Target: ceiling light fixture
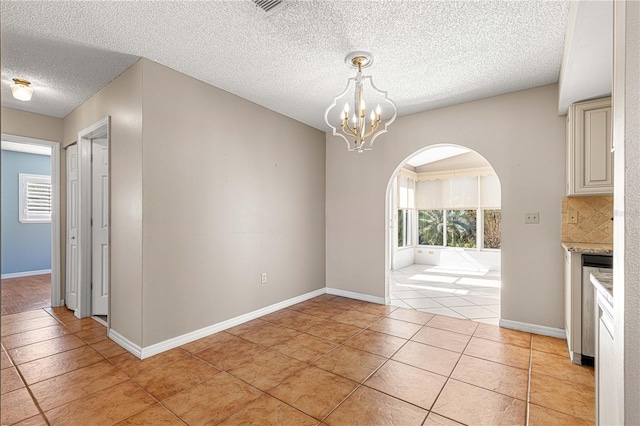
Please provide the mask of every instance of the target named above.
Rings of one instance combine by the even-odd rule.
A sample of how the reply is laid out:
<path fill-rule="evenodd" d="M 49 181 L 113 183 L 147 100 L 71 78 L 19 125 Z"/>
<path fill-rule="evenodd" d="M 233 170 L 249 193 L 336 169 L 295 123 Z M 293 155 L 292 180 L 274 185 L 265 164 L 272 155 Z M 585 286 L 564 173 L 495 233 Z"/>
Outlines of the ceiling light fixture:
<path fill-rule="evenodd" d="M 13 97 L 19 100 L 23 101 L 27 101 L 31 100 L 33 90 L 30 86 L 31 83 L 27 80 L 15 78 L 13 79 L 14 83 L 10 87 Z"/>
<path fill-rule="evenodd" d="M 371 76 L 362 76 L 362 69 L 371 66 L 373 59 L 371 53 L 359 51 L 351 53 L 345 58 L 345 62 L 350 66 L 358 70 L 356 76 L 348 79 L 347 86 L 343 93 L 336 97 L 325 112 L 325 122 L 333 129 L 333 135 L 342 137 L 347 143 L 348 151 L 362 152 L 372 149 L 372 145 L 377 136 L 387 131 L 387 127 L 394 121 L 397 115 L 396 105 L 387 96 L 387 92 L 379 90 L 373 83 Z M 349 101 L 352 94 L 354 96 L 350 105 Z M 367 105 L 372 106 L 370 110 L 365 109 Z M 340 111 L 336 110 L 344 105 Z M 331 109 L 335 111 L 330 114 Z M 353 111 L 350 118 L 350 111 Z"/>

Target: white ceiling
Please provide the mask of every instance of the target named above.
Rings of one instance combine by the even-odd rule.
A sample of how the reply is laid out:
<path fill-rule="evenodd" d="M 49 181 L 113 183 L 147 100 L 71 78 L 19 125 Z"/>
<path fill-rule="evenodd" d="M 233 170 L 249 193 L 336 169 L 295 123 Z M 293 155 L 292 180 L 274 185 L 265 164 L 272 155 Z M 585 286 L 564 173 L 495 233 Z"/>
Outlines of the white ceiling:
<path fill-rule="evenodd" d="M 249 0 L 128 2 L 112 1 L 3 1 L 1 5 L 2 59 L 2 105 L 62 118 L 125 70 L 140 57 L 145 57 L 319 129 L 328 130 L 323 120 L 324 111 L 333 98 L 342 91 L 354 71 L 344 64 L 344 58 L 350 51 L 365 50 L 373 53 L 376 62 L 367 71 L 380 89 L 387 90 L 401 115 L 557 82 L 562 58 L 569 7 L 569 1 L 319 1 L 289 1 L 276 12 L 267 15 Z M 31 102 L 22 102 L 11 99 L 8 86 L 16 76 L 33 82 L 34 94 Z"/>
<path fill-rule="evenodd" d="M 423 151 L 417 154 L 408 160 L 406 163 L 414 167 L 417 167 L 446 159 L 470 152 L 470 150 L 466 148 L 458 146 L 437 146 Z"/>

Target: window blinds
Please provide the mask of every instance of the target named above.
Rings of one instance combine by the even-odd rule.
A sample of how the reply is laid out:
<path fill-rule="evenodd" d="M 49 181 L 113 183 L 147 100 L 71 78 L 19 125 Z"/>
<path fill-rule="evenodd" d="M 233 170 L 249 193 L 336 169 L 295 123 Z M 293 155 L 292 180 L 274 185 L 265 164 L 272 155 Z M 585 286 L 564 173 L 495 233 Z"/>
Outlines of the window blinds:
<path fill-rule="evenodd" d="M 500 185 L 497 176 L 493 175 L 475 176 L 452 177 L 441 179 L 418 181 L 416 185 L 416 207 L 420 210 L 461 209 L 494 208 L 500 208 Z"/>
<path fill-rule="evenodd" d="M 415 209 L 415 188 L 416 184 L 415 180 L 402 173 L 398 175 L 398 209 Z"/>
<path fill-rule="evenodd" d="M 19 199 L 20 206 L 19 217 L 19 221 L 24 223 L 35 222 L 50 222 L 51 218 L 52 202 L 52 192 L 51 177 L 44 175 L 36 175 L 19 173 L 20 194 Z"/>
<path fill-rule="evenodd" d="M 480 198 L 480 207 L 484 209 L 501 209 L 501 190 L 499 180 L 496 175 L 480 176 L 480 188 L 479 192 Z"/>

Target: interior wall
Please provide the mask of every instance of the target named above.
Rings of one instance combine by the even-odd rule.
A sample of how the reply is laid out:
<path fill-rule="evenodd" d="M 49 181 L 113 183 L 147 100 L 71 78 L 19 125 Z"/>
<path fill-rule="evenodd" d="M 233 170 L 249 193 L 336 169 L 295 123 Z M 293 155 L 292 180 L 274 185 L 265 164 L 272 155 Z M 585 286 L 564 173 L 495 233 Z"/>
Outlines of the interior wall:
<path fill-rule="evenodd" d="M 500 272 L 500 266 L 501 254 L 499 250 L 480 250 L 455 248 L 449 247 L 443 248 L 428 246 L 417 246 L 415 250 L 415 263 L 420 264 L 437 266 L 444 269 L 486 272 L 489 271 Z"/>
<path fill-rule="evenodd" d="M 2 133 L 56 142 L 60 142 L 63 140 L 64 126 L 62 119 L 18 110 L 10 108 L 1 107 L 0 113 L 1 115 L 1 127 Z"/>
<path fill-rule="evenodd" d="M 110 274 L 110 324 L 112 329 L 137 345 L 142 345 L 142 141 L 142 65 L 139 61 L 81 105 L 64 119 L 63 147 L 68 146 L 76 141 L 78 132 L 107 116 L 111 116 L 110 141 Z M 64 150 L 61 154 L 63 161 L 61 175 L 65 177 L 66 155 Z M 62 215 L 62 229 L 66 229 L 66 216 Z M 66 206 L 65 197 L 61 202 L 62 207 Z"/>
<path fill-rule="evenodd" d="M 2 275 L 6 274 L 46 270 L 51 269 L 51 223 L 21 223 L 19 219 L 19 174 L 24 173 L 51 176 L 51 156 L 2 150 L 1 157 L 1 215 L 2 227 L 1 238 L 2 260 Z"/>
<path fill-rule="evenodd" d="M 399 165 L 422 148 L 437 144 L 456 144 L 475 150 L 489 161 L 500 179 L 502 187 L 502 319 L 557 328 L 563 328 L 561 224 L 561 201 L 564 194 L 565 146 L 565 120 L 557 115 L 557 85 L 550 85 L 398 118 L 386 134 L 377 139 L 373 151 L 362 154 L 349 153 L 339 139 L 326 134 L 327 206 L 327 286 L 380 297 L 386 296 L 385 273 L 389 267 L 385 247 L 385 204 L 387 186 Z M 525 212 L 540 212 L 540 224 L 525 225 Z"/>
<path fill-rule="evenodd" d="M 143 343 L 145 347 L 323 287 L 325 283 L 325 160 L 324 133 L 238 97 L 150 61 L 143 59 L 143 236 L 143 304 L 144 326 Z M 262 272 L 267 272 L 268 284 L 260 284 Z"/>

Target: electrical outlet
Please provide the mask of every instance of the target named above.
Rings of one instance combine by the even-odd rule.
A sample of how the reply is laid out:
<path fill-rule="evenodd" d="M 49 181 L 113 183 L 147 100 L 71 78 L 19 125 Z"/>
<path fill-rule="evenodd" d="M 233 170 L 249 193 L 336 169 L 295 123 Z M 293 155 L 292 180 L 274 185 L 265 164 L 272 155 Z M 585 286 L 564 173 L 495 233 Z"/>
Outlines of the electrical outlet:
<path fill-rule="evenodd" d="M 568 216 L 568 223 L 571 224 L 577 224 L 578 222 L 578 211 L 574 210 L 570 210 Z"/>
<path fill-rule="evenodd" d="M 267 273 L 265 272 L 264 271 L 261 275 L 261 282 L 262 284 L 266 284 L 267 282 Z"/>
<path fill-rule="evenodd" d="M 422 254 L 422 250 L 417 250 L 418 255 L 419 254 Z"/>
<path fill-rule="evenodd" d="M 525 214 L 525 224 L 539 224 L 539 212 L 530 212 Z"/>

